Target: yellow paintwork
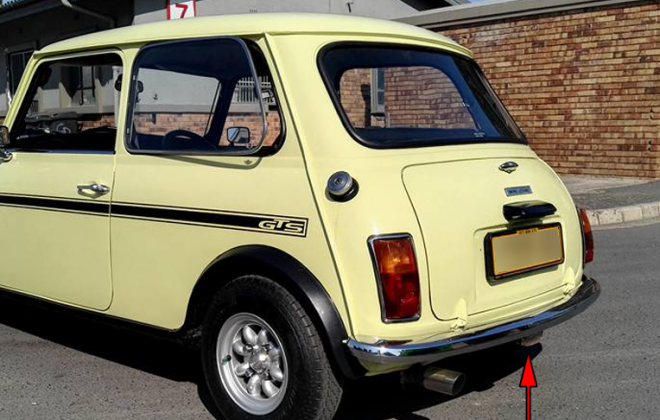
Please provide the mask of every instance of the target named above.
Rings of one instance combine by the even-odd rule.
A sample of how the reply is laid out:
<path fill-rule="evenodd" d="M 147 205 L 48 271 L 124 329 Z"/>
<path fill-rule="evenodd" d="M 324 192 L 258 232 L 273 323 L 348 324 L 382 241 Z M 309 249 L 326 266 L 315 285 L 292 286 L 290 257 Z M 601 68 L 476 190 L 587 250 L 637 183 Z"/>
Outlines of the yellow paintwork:
<path fill-rule="evenodd" d="M 16 151 L 14 161 L 0 165 L 0 191 L 76 198 L 75 184 L 94 180 L 112 185 L 112 193 L 104 198 L 111 201 L 305 217 L 310 220 L 306 238 L 117 218 L 97 219 L 93 224 L 78 216 L 0 208 L 0 222 L 5 240 L 0 244 L 0 284 L 13 290 L 174 331 L 183 325 L 191 293 L 201 273 L 217 256 L 240 245 L 261 244 L 279 248 L 300 260 L 322 283 L 338 309 L 351 337 L 368 344 L 383 339 L 423 342 L 438 339 L 541 312 L 568 299 L 579 284 L 582 275 L 581 238 L 578 218 L 570 196 L 554 172 L 527 146 L 515 144 L 452 146 L 418 149 L 377 150 L 364 147 L 351 138 L 342 125 L 317 69 L 317 53 L 325 46 L 337 41 L 391 42 L 432 47 L 469 56 L 470 52 L 447 38 L 412 26 L 371 19 L 305 14 L 260 14 L 195 19 L 136 26 L 89 35 L 52 45 L 34 54 L 5 122 L 11 127 L 32 75 L 41 61 L 110 48 L 121 50 L 125 73 L 129 73 L 141 45 L 161 40 L 230 35 L 252 38 L 262 49 L 271 68 L 287 132 L 283 148 L 272 157 L 165 157 L 133 155 L 125 151 L 123 135 L 118 135 L 115 155 L 30 155 Z M 557 269 L 534 274 L 534 281 L 506 281 L 493 287 L 484 277 L 483 239 L 487 233 L 507 228 L 500 213 L 503 205 L 517 200 L 505 197 L 504 187 L 531 185 L 534 193 L 523 198 L 553 202 L 559 211 L 546 222 L 562 222 L 567 261 Z M 423 296 L 421 320 L 413 323 L 383 324 L 377 288 L 366 240 L 372 235 L 408 232 L 414 237 Z M 360 194 L 348 203 L 331 202 L 324 196 L 328 176 L 343 169 L 360 181 Z M 514 159 L 521 168 L 511 175 L 497 170 L 498 164 Z M 126 115 L 127 89 L 122 89 L 119 115 Z M 118 133 L 125 133 L 125 118 L 119 118 Z M 381 367 L 370 366 L 372 374 L 384 371 Z M 416 184 L 431 186 L 417 191 Z M 434 241 L 441 236 L 453 241 Z"/>

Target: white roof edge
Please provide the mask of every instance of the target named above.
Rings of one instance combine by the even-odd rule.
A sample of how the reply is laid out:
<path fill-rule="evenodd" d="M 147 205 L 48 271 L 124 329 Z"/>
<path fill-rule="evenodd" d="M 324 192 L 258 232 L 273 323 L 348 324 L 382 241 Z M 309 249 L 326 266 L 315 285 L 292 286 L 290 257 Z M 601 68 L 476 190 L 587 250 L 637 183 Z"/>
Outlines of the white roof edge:
<path fill-rule="evenodd" d="M 430 29 L 464 25 L 504 19 L 588 8 L 609 6 L 613 5 L 638 2 L 641 0 L 503 0 L 497 0 L 480 3 L 472 3 L 421 12 L 413 16 L 397 19 L 398 21 Z"/>

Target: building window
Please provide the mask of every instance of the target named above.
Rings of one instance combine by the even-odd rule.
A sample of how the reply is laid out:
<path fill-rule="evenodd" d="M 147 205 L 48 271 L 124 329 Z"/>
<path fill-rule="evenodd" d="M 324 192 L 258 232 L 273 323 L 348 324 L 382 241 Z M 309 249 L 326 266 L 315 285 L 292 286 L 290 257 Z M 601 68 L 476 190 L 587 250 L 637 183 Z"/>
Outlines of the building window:
<path fill-rule="evenodd" d="M 72 99 L 72 106 L 77 106 L 92 105 L 96 104 L 96 99 L 95 80 L 96 80 L 94 67 L 88 66 L 81 66 L 79 67 L 73 68 L 73 77 L 72 90 L 74 93 Z"/>
<path fill-rule="evenodd" d="M 372 69 L 371 98 L 371 114 L 385 114 L 385 69 L 378 68 L 380 69 Z"/>
<path fill-rule="evenodd" d="M 254 84 L 254 80 L 251 78 L 245 78 L 238 81 L 232 99 L 232 103 L 249 104 L 259 104 L 255 95 L 256 90 Z M 264 101 L 270 105 L 274 105 L 274 96 L 271 96 L 269 92 L 272 92 L 272 83 L 268 76 L 260 76 L 259 79 L 261 86 L 262 94 L 269 96 L 262 98 Z"/>
<path fill-rule="evenodd" d="M 9 80 L 9 84 L 10 94 L 13 96 L 17 90 L 22 76 L 27 66 L 27 64 L 33 52 L 31 49 L 26 51 L 12 53 L 8 55 Z"/>

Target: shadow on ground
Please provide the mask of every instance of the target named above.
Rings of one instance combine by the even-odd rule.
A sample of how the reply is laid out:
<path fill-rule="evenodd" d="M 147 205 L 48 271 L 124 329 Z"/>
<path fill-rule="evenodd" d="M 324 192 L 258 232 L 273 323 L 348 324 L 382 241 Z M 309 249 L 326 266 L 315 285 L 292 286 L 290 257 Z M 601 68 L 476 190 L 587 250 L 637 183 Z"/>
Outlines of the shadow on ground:
<path fill-rule="evenodd" d="M 446 360 L 441 365 L 446 368 L 465 373 L 467 380 L 464 390 L 459 396 L 453 398 L 414 387 L 401 388 L 399 375 L 395 374 L 377 378 L 370 378 L 349 385 L 336 420 L 383 420 L 387 419 L 406 420 L 429 420 L 415 412 L 441 404 L 473 392 L 481 392 L 487 390 L 500 380 L 523 368 L 528 355 L 533 359 L 542 351 L 542 344 L 527 348 L 508 345 L 474 354 L 461 356 Z"/>
<path fill-rule="evenodd" d="M 0 323 L 23 332 L 93 356 L 178 382 L 189 382 L 197 384 L 201 401 L 214 416 L 221 418 L 214 406 L 203 379 L 197 351 L 157 335 L 145 334 L 107 322 L 100 322 L 61 307 L 11 295 L 0 293 Z M 336 420 L 383 420 L 392 418 L 398 420 L 429 420 L 415 412 L 445 403 L 453 398 L 429 392 L 419 388 L 402 388 L 397 374 L 370 378 L 347 384 L 345 395 Z M 534 359 L 542 350 L 541 344 L 527 349 L 508 346 L 482 352 L 477 355 L 465 355 L 447 361 L 442 366 L 468 374 L 465 390 L 457 398 L 469 393 L 487 390 L 497 382 L 523 368 L 528 354 Z"/>

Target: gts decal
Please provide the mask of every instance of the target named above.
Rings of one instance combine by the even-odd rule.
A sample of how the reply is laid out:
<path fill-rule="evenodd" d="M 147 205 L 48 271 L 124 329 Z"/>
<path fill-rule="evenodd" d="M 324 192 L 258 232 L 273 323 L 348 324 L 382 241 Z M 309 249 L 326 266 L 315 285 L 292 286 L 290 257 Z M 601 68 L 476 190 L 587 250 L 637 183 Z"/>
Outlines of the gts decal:
<path fill-rule="evenodd" d="M 172 223 L 190 224 L 236 230 L 250 231 L 282 235 L 305 237 L 307 233 L 307 226 L 308 220 L 304 218 L 290 217 L 275 215 L 270 215 L 199 209 L 150 206 L 122 203 L 112 204 L 111 216 L 119 218 L 133 218 Z"/>
<path fill-rule="evenodd" d="M 266 230 L 272 231 L 283 232 L 287 233 L 292 234 L 304 235 L 306 231 L 306 221 L 293 221 L 289 219 L 275 219 L 271 220 L 265 220 L 259 223 L 259 228 Z"/>

